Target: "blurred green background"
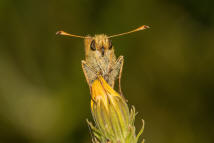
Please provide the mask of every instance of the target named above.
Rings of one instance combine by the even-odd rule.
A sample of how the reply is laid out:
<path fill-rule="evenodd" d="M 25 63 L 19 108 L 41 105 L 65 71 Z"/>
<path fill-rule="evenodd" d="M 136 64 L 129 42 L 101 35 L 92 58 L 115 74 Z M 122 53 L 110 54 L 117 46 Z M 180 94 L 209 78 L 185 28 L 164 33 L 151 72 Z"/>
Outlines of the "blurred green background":
<path fill-rule="evenodd" d="M 213 127 L 214 115 L 214 44 L 214 1 L 210 0 L 110 0 L 54 0 L 50 1 L 36 0 L 0 0 L 0 114 L 0 143 L 90 143 L 90 137 L 85 118 L 92 120 L 90 112 L 90 97 L 89 90 L 82 71 L 80 62 L 84 57 L 83 39 L 56 36 L 55 31 L 62 30 L 75 34 L 83 35 L 104 33 L 108 35 L 129 31 L 144 24 L 152 27 L 151 29 L 112 39 L 117 56 L 124 55 L 125 59 L 122 81 L 122 88 L 125 96 L 129 101 L 129 105 L 134 105 L 139 113 L 137 117 L 136 126 L 140 127 L 142 117 L 146 123 L 144 134 L 147 143 L 195 143 L 200 142 L 213 143 L 214 125 Z"/>

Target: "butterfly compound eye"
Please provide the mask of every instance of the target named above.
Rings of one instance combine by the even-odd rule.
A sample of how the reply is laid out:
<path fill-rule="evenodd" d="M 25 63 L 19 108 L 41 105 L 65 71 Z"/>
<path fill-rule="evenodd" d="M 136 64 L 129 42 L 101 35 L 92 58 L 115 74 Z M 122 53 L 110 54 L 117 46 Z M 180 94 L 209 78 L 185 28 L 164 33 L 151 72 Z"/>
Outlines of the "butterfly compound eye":
<path fill-rule="evenodd" d="M 95 40 L 92 40 L 91 44 L 90 45 L 91 50 L 94 51 L 96 50 L 95 44 Z"/>
<path fill-rule="evenodd" d="M 113 49 L 112 48 L 112 42 L 109 38 L 109 50 Z"/>

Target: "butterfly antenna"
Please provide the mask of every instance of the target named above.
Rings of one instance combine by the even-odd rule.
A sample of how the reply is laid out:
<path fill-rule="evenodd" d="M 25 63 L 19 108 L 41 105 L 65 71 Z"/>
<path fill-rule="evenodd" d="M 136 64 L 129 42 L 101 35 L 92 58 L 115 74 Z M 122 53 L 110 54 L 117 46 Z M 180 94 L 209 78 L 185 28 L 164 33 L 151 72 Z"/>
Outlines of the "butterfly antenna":
<path fill-rule="evenodd" d="M 87 38 L 88 37 L 78 35 L 70 34 L 66 32 L 62 31 L 58 31 L 57 30 L 56 35 L 60 35 L 72 37 L 82 38 L 83 39 Z"/>
<path fill-rule="evenodd" d="M 139 31 L 150 28 L 149 26 L 144 25 L 137 28 L 138 29 L 131 30 L 131 31 L 118 34 L 113 35 L 108 37 L 109 38 L 116 37 L 128 34 Z"/>

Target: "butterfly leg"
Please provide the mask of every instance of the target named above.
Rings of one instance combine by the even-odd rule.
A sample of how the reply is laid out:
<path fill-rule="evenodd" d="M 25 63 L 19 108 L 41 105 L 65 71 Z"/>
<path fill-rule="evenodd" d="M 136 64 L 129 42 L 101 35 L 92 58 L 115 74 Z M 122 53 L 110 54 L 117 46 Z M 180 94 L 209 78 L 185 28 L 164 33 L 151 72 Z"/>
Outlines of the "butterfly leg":
<path fill-rule="evenodd" d="M 93 68 L 89 66 L 86 62 L 87 61 L 82 60 L 82 68 L 87 82 L 90 88 L 91 86 L 91 85 L 96 78 L 97 78 L 97 74 L 96 73 L 93 69 Z"/>
<path fill-rule="evenodd" d="M 119 91 L 122 96 L 121 82 L 122 72 L 124 60 L 123 56 L 120 56 L 117 60 L 115 64 L 113 66 L 109 74 L 109 83 L 112 88 L 114 88 L 114 84 L 117 77 L 119 81 Z"/>

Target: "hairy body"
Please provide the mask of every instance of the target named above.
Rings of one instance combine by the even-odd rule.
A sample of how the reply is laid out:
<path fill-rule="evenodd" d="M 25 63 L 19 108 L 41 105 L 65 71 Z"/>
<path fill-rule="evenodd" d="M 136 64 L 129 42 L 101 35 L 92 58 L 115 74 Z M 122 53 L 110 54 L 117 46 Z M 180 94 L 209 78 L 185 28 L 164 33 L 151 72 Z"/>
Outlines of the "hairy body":
<path fill-rule="evenodd" d="M 115 80 L 119 78 L 119 89 L 120 87 L 120 81 L 122 72 L 123 62 L 124 61 L 123 56 L 120 56 L 117 60 L 114 52 L 114 48 L 112 44 L 110 39 L 105 35 L 101 34 L 102 35 L 96 35 L 93 37 L 89 37 L 85 38 L 84 45 L 85 43 L 85 62 L 83 59 L 82 63 L 82 67 L 87 81 L 90 88 L 94 80 L 97 79 L 98 75 L 101 75 L 109 85 L 113 88 L 115 83 Z M 120 91 L 121 93 L 121 88 Z"/>

